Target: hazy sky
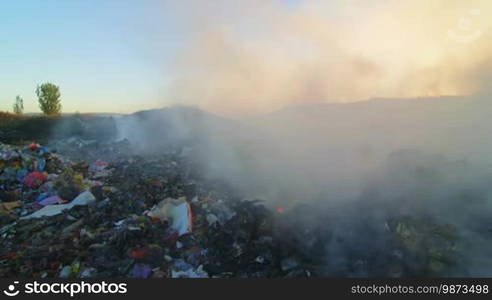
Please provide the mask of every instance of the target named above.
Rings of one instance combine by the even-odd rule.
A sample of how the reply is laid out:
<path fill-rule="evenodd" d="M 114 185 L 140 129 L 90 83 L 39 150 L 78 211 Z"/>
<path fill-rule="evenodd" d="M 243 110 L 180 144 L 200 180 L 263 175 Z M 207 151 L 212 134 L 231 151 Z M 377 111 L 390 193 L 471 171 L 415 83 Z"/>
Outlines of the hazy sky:
<path fill-rule="evenodd" d="M 165 1 L 151 0 L 89 0 L 83 1 L 33 0 L 11 1 L 0 2 L 0 110 L 10 110 L 16 95 L 24 97 L 26 112 L 39 112 L 34 91 L 37 84 L 50 81 L 61 87 L 63 110 L 67 112 L 128 112 L 178 103 L 197 105 L 220 113 L 261 112 L 273 110 L 289 104 L 316 101 L 351 101 L 377 97 L 407 97 L 474 93 L 480 86 L 483 69 L 490 57 L 491 0 L 460 1 L 456 0 L 378 0 L 370 1 L 348 0 L 321 1 L 293 0 L 208 1 L 200 0 Z"/>

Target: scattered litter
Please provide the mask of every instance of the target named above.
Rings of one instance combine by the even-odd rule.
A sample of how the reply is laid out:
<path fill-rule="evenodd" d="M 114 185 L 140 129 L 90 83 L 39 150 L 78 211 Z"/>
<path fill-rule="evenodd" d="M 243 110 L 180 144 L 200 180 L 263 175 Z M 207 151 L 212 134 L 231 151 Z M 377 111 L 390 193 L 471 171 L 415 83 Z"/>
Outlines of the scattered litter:
<path fill-rule="evenodd" d="M 359 276 L 375 265 L 368 265 L 367 258 L 379 255 L 360 247 L 364 243 L 356 241 L 352 232 L 338 232 L 331 230 L 336 221 L 324 219 L 315 226 L 308 226 L 315 217 L 316 208 L 266 207 L 258 201 L 245 200 L 230 192 L 227 186 L 203 178 L 181 149 L 167 149 L 160 154 L 144 156 L 134 154 L 128 140 L 102 142 L 71 138 L 45 146 L 35 143 L 23 147 L 0 144 L 0 250 L 0 277 L 51 278 L 110 278 L 114 277 L 155 278 L 304 277 L 331 275 Z M 382 220 L 376 226 L 388 243 L 388 252 L 375 267 L 384 268 L 380 276 L 397 277 L 416 274 L 439 275 L 459 259 L 459 231 L 452 225 L 435 224 L 426 219 L 399 218 L 394 220 Z M 338 259 L 337 252 L 351 242 L 353 261 Z M 369 240 L 372 233 L 361 226 Z M 304 217 L 309 222 L 299 222 Z"/>
<path fill-rule="evenodd" d="M 152 270 L 149 265 L 143 264 L 135 264 L 130 277 L 135 278 L 147 278 L 151 276 L 152 272 Z"/>
<path fill-rule="evenodd" d="M 20 218 L 25 219 L 38 218 L 57 215 L 61 213 L 65 210 L 69 210 L 76 206 L 87 205 L 97 200 L 95 198 L 89 191 L 85 191 L 77 197 L 71 202 L 67 204 L 52 205 L 46 206 L 30 215 Z"/>
<path fill-rule="evenodd" d="M 53 196 L 51 197 L 45 198 L 38 202 L 38 204 L 44 206 L 56 204 L 60 204 L 64 201 L 57 196 Z"/>
<path fill-rule="evenodd" d="M 22 205 L 18 202 L 5 202 L 1 203 L 4 209 L 8 211 L 10 211 L 21 206 Z"/>
<path fill-rule="evenodd" d="M 184 197 L 177 199 L 168 198 L 162 201 L 153 209 L 148 213 L 149 217 L 158 219 L 162 221 L 171 221 L 171 228 L 177 231 L 179 235 L 190 233 L 192 230 L 192 218 L 191 207 L 186 201 Z"/>
<path fill-rule="evenodd" d="M 181 270 L 175 271 L 177 270 L 172 270 L 172 274 L 171 277 L 174 278 L 209 278 L 209 275 L 203 270 L 203 266 L 201 265 L 196 269 L 194 269 L 190 267 L 185 270 Z"/>

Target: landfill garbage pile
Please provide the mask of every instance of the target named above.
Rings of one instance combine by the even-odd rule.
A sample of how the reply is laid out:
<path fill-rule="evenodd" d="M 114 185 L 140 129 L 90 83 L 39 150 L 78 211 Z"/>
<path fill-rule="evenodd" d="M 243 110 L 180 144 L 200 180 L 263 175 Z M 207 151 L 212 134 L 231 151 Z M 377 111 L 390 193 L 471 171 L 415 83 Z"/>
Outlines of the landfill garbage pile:
<path fill-rule="evenodd" d="M 171 154 L 145 158 L 132 155 L 114 155 L 110 163 L 101 159 L 76 162 L 35 143 L 24 147 L 17 147 L 0 144 L 0 244 L 0 277 L 51 277 L 74 278 L 101 277 L 171 277 L 175 278 L 240 277 L 275 277 L 299 275 L 308 276 L 309 272 L 302 270 L 300 266 L 285 266 L 276 254 L 272 236 L 273 220 L 271 212 L 257 202 L 235 199 L 218 189 L 208 188 L 192 179 L 189 167 L 179 155 Z M 84 141 L 74 153 L 106 153 L 107 149 L 94 150 L 95 144 Z M 110 147 L 122 149 L 122 145 L 114 144 Z M 79 141 L 71 140 L 67 147 Z"/>
<path fill-rule="evenodd" d="M 49 148 L 61 153 L 63 153 L 63 156 L 75 162 L 88 161 L 94 161 L 98 160 L 109 161 L 126 156 L 132 153 L 132 149 L 128 140 L 114 141 L 106 142 L 99 140 L 87 140 L 76 136 L 65 139 L 59 139 L 49 144 Z"/>
<path fill-rule="evenodd" d="M 0 143 L 0 277 L 71 278 L 107 277 L 160 278 L 242 278 L 246 277 L 279 278 L 333 276 L 376 276 L 391 277 L 437 275 L 454 265 L 459 258 L 458 236 L 454 227 L 411 218 L 388 221 L 383 232 L 370 232 L 370 226 L 360 221 L 361 234 L 355 237 L 338 235 L 332 230 L 339 221 L 319 221 L 311 208 L 306 206 L 284 212 L 282 207 L 273 212 L 257 200 L 245 200 L 221 183 L 204 180 L 191 162 L 177 150 L 158 155 L 138 156 L 131 152 L 128 141 L 102 143 L 70 138 L 47 147 L 33 143 L 21 148 Z M 384 250 L 364 245 L 360 241 L 362 236 L 369 238 L 372 233 L 387 239 Z M 335 248 L 353 257 L 347 261 L 339 261 Z"/>

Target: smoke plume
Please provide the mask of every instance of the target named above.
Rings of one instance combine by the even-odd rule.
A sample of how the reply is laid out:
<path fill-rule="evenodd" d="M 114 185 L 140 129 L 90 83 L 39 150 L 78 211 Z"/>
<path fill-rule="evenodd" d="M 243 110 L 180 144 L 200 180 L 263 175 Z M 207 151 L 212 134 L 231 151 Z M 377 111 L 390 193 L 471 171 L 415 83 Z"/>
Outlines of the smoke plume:
<path fill-rule="evenodd" d="M 309 249 L 308 234 L 300 235 L 298 245 L 306 245 L 307 253 L 324 252 L 326 259 L 322 266 L 326 275 L 389 276 L 376 270 L 401 254 L 392 250 L 391 237 L 406 224 L 394 220 L 416 219 L 416 228 L 431 231 L 431 224 L 452 224 L 462 238 L 465 254 L 458 265 L 439 274 L 449 276 L 491 276 L 492 263 L 486 250 L 491 246 L 490 233 L 492 158 L 490 89 L 486 86 L 490 78 L 490 53 L 486 46 L 492 44 L 489 15 L 492 4 L 488 1 L 380 1 L 363 1 L 297 2 L 267 1 L 228 2 L 174 1 L 163 5 L 185 20 L 192 33 L 183 44 L 183 49 L 167 72 L 173 74 L 170 86 L 163 96 L 165 100 L 198 108 L 179 107 L 129 116 L 118 121 L 120 137 L 129 138 L 142 153 L 160 152 L 171 145 L 182 144 L 184 155 L 195 161 L 209 178 L 225 181 L 244 197 L 264 199 L 270 207 L 281 205 L 290 211 L 289 224 L 300 231 L 315 226 L 320 233 L 328 232 L 321 248 Z M 407 274 L 420 274 L 415 269 L 424 263 L 412 257 L 404 257 Z M 294 209 L 303 204 L 307 209 Z"/>
<path fill-rule="evenodd" d="M 240 3 L 224 1 L 184 1 L 168 3 L 162 9 L 176 12 L 192 33 L 186 36 L 174 63 L 166 68 L 166 73 L 173 74 L 163 97 L 166 102 L 193 105 L 222 114 L 235 115 L 274 111 L 287 105 L 317 102 L 349 102 L 378 97 L 393 98 L 475 94 L 483 87 L 483 81 L 476 77 L 491 69 L 485 66 L 491 59 L 488 47 L 492 41 L 490 11 L 492 4 L 486 0 L 467 1 L 423 0 L 405 2 L 385 0 L 367 2 L 354 0 L 340 1 L 294 1 L 258 1 L 254 0 Z"/>

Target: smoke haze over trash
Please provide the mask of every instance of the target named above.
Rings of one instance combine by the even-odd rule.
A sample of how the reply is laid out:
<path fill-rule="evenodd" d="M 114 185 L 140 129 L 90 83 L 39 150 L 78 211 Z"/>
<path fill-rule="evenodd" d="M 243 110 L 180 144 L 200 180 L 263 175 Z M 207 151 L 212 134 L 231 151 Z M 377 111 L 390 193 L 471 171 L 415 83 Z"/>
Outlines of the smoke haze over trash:
<path fill-rule="evenodd" d="M 490 244 L 490 221 L 492 188 L 489 183 L 492 178 L 490 124 L 492 110 L 488 98 L 482 95 L 471 97 L 449 97 L 418 99 L 376 99 L 365 102 L 342 104 L 315 104 L 292 106 L 274 113 L 238 120 L 224 118 L 195 108 L 178 107 L 140 113 L 124 117 L 118 121 L 120 138 L 126 137 L 143 153 L 155 153 L 173 144 L 182 146 L 185 155 L 196 162 L 210 178 L 227 182 L 244 197 L 263 199 L 269 207 L 281 206 L 301 214 L 292 216 L 290 221 L 302 220 L 299 226 L 316 226 L 334 231 L 344 242 L 339 243 L 327 238 L 326 255 L 331 258 L 327 270 L 331 274 L 357 253 L 367 251 L 368 256 L 385 253 L 386 226 L 391 220 L 401 218 L 421 218 L 441 224 L 453 224 L 463 238 L 467 253 L 460 264 L 446 275 L 487 276 L 492 265 L 485 250 Z M 300 212 L 298 206 L 306 205 L 310 208 Z M 367 270 L 353 275 L 368 276 Z"/>
<path fill-rule="evenodd" d="M 169 181 L 179 182 L 179 188 L 168 183 L 134 184 L 179 195 L 161 206 L 163 220 L 173 200 L 179 207 L 173 214 L 186 215 L 183 235 L 191 232 L 190 203 L 203 209 L 198 197 L 185 197 L 180 185 L 191 185 L 188 175 L 195 171 L 203 177 L 200 187 L 224 186 L 239 199 L 261 200 L 274 215 L 276 236 L 285 247 L 280 268 L 288 270 L 297 263 L 283 259 L 285 253 L 301 260 L 320 276 L 368 277 L 439 276 L 492 277 L 492 218 L 492 91 L 490 87 L 492 60 L 490 49 L 492 42 L 490 11 L 492 4 L 489 0 L 463 1 L 436 0 L 398 1 L 394 0 L 360 1 L 196 1 L 184 0 L 159 2 L 157 13 L 162 12 L 163 19 L 152 20 L 157 24 L 169 22 L 166 12 L 173 11 L 173 25 L 188 33 L 180 37 L 176 53 L 171 57 L 146 57 L 163 75 L 156 89 L 159 98 L 152 103 L 137 97 L 130 114 L 108 115 L 100 123 L 83 121 L 83 116 L 73 116 L 76 123 L 60 122 L 52 133 L 51 144 L 64 144 L 60 136 L 70 132 L 69 123 L 110 144 L 108 149 L 129 148 L 138 159 L 124 157 L 110 170 L 126 175 L 109 177 L 122 187 L 134 168 L 146 179 L 147 173 L 140 163 L 153 172 L 169 171 Z M 117 197 L 127 221 L 134 221 L 135 207 L 142 213 L 159 198 L 151 192 L 135 201 L 132 190 Z M 140 36 L 158 53 L 168 42 L 157 27 Z M 141 271 L 150 277 L 151 267 L 146 265 Z M 113 100 L 114 111 L 121 111 L 119 103 Z M 105 150 L 106 160 L 111 161 L 111 150 Z M 217 197 L 213 201 L 218 207 L 223 198 Z M 228 236 L 225 229 L 218 236 Z"/>

